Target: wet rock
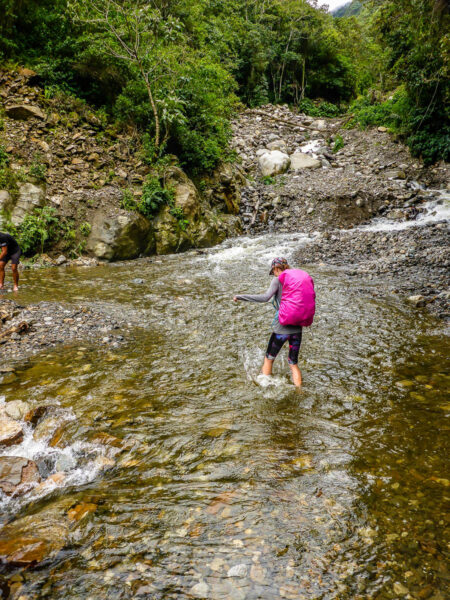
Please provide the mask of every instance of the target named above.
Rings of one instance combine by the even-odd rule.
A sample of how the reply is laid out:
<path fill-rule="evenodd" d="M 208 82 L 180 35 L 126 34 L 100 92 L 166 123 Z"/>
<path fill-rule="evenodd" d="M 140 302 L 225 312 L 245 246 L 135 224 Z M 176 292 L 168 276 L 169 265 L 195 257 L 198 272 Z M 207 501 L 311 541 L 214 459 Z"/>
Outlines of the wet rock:
<path fill-rule="evenodd" d="M 258 162 L 261 172 L 263 176 L 273 176 L 284 173 L 290 168 L 291 161 L 288 155 L 275 149 L 274 151 L 268 151 L 259 157 Z"/>
<path fill-rule="evenodd" d="M 51 415 L 52 416 L 45 417 L 40 421 L 36 427 L 34 432 L 33 437 L 36 441 L 43 441 L 47 442 L 50 441 L 53 435 L 58 428 L 61 423 L 61 419 L 57 416 Z"/>
<path fill-rule="evenodd" d="M 28 403 L 20 400 L 10 401 L 10 402 L 6 403 L 4 410 L 5 414 L 12 419 L 17 420 L 22 420 L 28 412 L 30 408 Z"/>
<path fill-rule="evenodd" d="M 256 583 L 263 584 L 265 580 L 265 572 L 261 565 L 256 564 L 251 566 L 250 573 L 250 578 Z"/>
<path fill-rule="evenodd" d="M 420 295 L 414 295 L 409 297 L 408 298 L 408 302 L 409 302 L 415 306 L 416 308 L 423 307 L 426 305 L 426 300 L 424 296 Z"/>
<path fill-rule="evenodd" d="M 71 454 L 62 454 L 58 456 L 56 461 L 55 466 L 56 471 L 61 472 L 66 472 L 72 470 L 76 465 L 76 461 Z"/>
<path fill-rule="evenodd" d="M 37 466 L 35 462 L 26 458 L 11 456 L 0 457 L 0 488 L 4 493 L 8 495 L 25 493 L 32 484 L 41 482 L 41 478 Z"/>
<path fill-rule="evenodd" d="M 42 208 L 45 204 L 45 185 L 43 184 L 38 185 L 31 183 L 24 183 L 19 186 L 18 198 L 12 211 L 11 216 L 11 220 L 14 225 L 20 225 L 28 214 L 34 211 L 35 208 Z"/>
<path fill-rule="evenodd" d="M 396 595 L 400 596 L 404 596 L 408 594 L 409 594 L 409 590 L 402 584 L 398 582 L 395 582 L 393 586 L 393 590 Z"/>
<path fill-rule="evenodd" d="M 93 503 L 88 503 L 82 502 L 73 508 L 69 510 L 68 514 L 68 518 L 72 521 L 78 522 L 86 516 L 90 514 L 95 512 L 97 508 L 97 505 Z"/>
<path fill-rule="evenodd" d="M 322 167 L 321 161 L 312 157 L 307 154 L 299 152 L 295 152 L 295 153 L 291 155 L 291 170 L 310 169 L 316 169 Z"/>
<path fill-rule="evenodd" d="M 21 425 L 16 421 L 5 416 L 0 416 L 0 446 L 11 446 L 20 443 L 23 439 L 24 433 Z"/>
<path fill-rule="evenodd" d="M 4 563 L 14 566 L 25 566 L 36 565 L 47 559 L 54 558 L 67 542 L 69 532 L 68 521 L 55 510 L 47 510 L 33 515 L 21 518 L 3 527 L 0 531 L 0 558 Z"/>
<path fill-rule="evenodd" d="M 55 264 L 56 266 L 60 266 L 67 263 L 67 259 L 64 255 L 60 254 L 55 260 Z"/>
<path fill-rule="evenodd" d="M 46 117 L 44 112 L 40 108 L 36 106 L 25 104 L 17 104 L 15 105 L 11 105 L 5 108 L 5 112 L 7 116 L 13 119 L 18 120 L 27 120 L 31 118 L 36 118 L 40 119 L 45 120 Z"/>
<path fill-rule="evenodd" d="M 24 421 L 34 427 L 38 424 L 41 419 L 56 407 L 49 405 L 39 405 L 26 413 L 24 417 Z"/>

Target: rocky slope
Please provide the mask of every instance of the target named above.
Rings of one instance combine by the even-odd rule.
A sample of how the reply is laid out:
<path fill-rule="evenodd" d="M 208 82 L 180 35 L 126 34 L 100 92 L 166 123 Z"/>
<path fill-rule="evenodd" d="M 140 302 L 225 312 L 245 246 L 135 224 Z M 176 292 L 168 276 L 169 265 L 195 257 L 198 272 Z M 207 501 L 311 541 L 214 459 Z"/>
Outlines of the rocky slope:
<path fill-rule="evenodd" d="M 434 196 L 441 203 L 449 201 L 442 194 L 449 184 L 449 164 L 440 164 L 426 169 L 419 160 L 411 157 L 407 148 L 397 141 L 382 128 L 364 131 L 345 129 L 343 119 L 315 119 L 296 114 L 284 107 L 267 106 L 260 110 L 247 110 L 235 124 L 234 143 L 250 182 L 242 191 L 241 214 L 244 230 L 250 234 L 268 231 L 318 233 L 313 240 L 299 251 L 298 260 L 304 264 L 323 262 L 345 268 L 351 277 L 359 275 L 366 280 L 379 276 L 381 285 L 410 296 L 414 306 L 427 306 L 440 317 L 449 317 L 449 234 L 448 223 L 437 218 L 421 224 L 421 219 Z M 358 227 L 376 217 L 384 218 L 393 225 L 373 231 Z M 408 227 L 396 230 L 397 222 Z M 430 192 L 428 188 L 436 188 L 442 192 Z"/>
<path fill-rule="evenodd" d="M 142 197 L 144 180 L 152 172 L 144 159 L 138 136 L 132 132 L 117 132 L 81 101 L 68 97 L 48 98 L 36 83 L 36 74 L 26 69 L 16 72 L 0 71 L 0 96 L 3 106 L 1 117 L 0 143 L 4 148 L 9 165 L 0 182 L 0 210 L 3 220 L 10 219 L 14 225 L 20 225 L 26 215 L 38 207 L 51 206 L 65 226 L 65 233 L 51 252 L 89 253 L 101 259 L 118 260 L 137 257 L 142 254 L 166 253 L 188 248 L 210 246 L 239 231 L 239 220 L 236 216 L 243 179 L 238 168 L 223 165 L 207 179 L 205 187 L 200 191 L 188 177 L 174 164 L 165 174 L 166 182 L 174 190 L 174 205 L 170 211 L 166 206 L 150 221 L 135 211 L 123 210 L 121 204 L 125 189 L 134 201 Z M 184 218 L 181 225 L 173 208 Z"/>

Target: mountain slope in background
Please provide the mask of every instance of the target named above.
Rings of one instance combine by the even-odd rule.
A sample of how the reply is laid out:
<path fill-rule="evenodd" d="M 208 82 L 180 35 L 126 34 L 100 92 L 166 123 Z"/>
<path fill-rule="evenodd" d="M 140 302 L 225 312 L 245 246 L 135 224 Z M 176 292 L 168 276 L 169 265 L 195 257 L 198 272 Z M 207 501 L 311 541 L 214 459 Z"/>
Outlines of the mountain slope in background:
<path fill-rule="evenodd" d="M 348 17 L 360 14 L 362 7 L 362 3 L 358 0 L 353 0 L 343 6 L 336 9 L 336 10 L 332 11 L 332 15 L 337 18 Z"/>

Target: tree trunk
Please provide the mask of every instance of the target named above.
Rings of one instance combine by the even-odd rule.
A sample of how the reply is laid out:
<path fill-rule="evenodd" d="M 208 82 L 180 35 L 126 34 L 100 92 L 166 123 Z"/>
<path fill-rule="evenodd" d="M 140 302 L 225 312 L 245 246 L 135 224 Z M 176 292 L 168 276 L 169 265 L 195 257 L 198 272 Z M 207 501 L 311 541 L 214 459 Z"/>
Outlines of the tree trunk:
<path fill-rule="evenodd" d="M 145 82 L 148 95 L 149 99 L 152 109 L 154 117 L 155 123 L 155 137 L 154 139 L 156 148 L 159 148 L 160 144 L 160 123 L 156 103 L 155 103 L 148 76 L 144 71 L 143 67 L 141 62 L 139 60 L 139 68 Z"/>

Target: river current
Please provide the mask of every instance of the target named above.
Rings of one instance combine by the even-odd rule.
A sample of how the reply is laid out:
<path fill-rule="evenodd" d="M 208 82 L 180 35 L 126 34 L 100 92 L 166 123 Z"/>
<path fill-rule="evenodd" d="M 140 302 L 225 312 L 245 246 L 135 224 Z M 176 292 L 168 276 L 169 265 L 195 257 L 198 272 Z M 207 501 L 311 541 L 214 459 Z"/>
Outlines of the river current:
<path fill-rule="evenodd" d="M 449 345 L 442 324 L 391 295 L 371 296 L 383 284 L 374 280 L 363 287 L 334 268 L 303 265 L 316 280 L 317 314 L 313 327 L 304 332 L 299 363 L 305 384 L 299 393 L 290 381 L 285 348 L 277 359 L 272 380 L 258 376 L 270 332 L 272 306 L 231 302 L 235 293 L 260 293 L 269 286 L 269 264 L 272 256 L 290 256 L 307 239 L 300 235 L 232 239 L 211 250 L 84 269 L 67 268 L 24 272 L 19 300 L 24 303 L 41 301 L 92 302 L 106 310 L 138 311 L 143 327 L 131 328 L 120 348 L 80 343 L 36 356 L 17 371 L 16 379 L 0 385 L 3 398 L 59 405 L 64 434 L 58 448 L 26 437 L 17 453 L 66 472 L 65 482 L 34 497 L 3 501 L 3 518 L 38 514 L 68 499 L 95 507 L 71 534 L 70 541 L 52 562 L 20 572 L 22 598 L 83 599 L 181 599 L 196 598 L 246 600 L 299 599 L 386 599 L 403 597 L 445 599 L 448 586 L 445 502 L 449 502 L 448 455 L 448 376 L 445 363 Z M 122 448 L 101 446 L 94 441 L 99 432 L 125 440 Z M 109 469 L 105 470 L 98 456 L 107 457 Z"/>

